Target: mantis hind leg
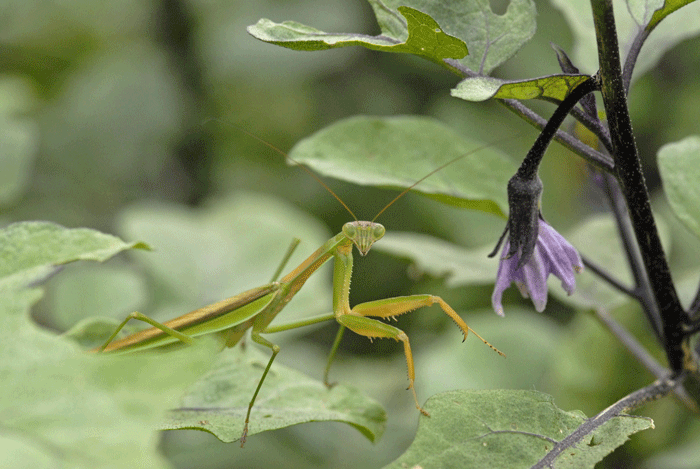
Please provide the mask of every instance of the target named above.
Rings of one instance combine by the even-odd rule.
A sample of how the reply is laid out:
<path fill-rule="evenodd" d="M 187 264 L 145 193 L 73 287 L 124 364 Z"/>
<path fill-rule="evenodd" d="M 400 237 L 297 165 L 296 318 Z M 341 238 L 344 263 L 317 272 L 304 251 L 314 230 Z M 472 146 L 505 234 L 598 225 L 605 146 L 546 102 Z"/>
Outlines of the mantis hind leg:
<path fill-rule="evenodd" d="M 154 320 L 147 316 L 139 312 L 132 312 L 115 330 L 102 346 L 93 351 L 100 353 L 108 350 L 109 345 L 112 344 L 118 334 L 126 325 L 132 319 L 144 322 L 162 331 L 162 332 L 175 338 L 186 344 L 192 344 L 193 340 L 191 337 Z"/>

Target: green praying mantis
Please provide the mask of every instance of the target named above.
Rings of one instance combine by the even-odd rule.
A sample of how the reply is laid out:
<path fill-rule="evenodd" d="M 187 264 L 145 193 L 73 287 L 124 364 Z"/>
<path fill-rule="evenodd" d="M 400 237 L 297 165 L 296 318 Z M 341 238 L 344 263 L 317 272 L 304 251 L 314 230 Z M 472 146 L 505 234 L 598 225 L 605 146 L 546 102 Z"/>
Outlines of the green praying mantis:
<path fill-rule="evenodd" d="M 249 403 L 240 442 L 242 447 L 247 439 L 251 413 L 259 392 L 277 355 L 281 348 L 262 335 L 335 319 L 340 327 L 330 352 L 324 375 L 324 383 L 329 387 L 328 374 L 346 328 L 369 339 L 390 338 L 402 342 L 408 370 L 409 389 L 412 393 L 416 408 L 424 415 L 429 415 L 420 405 L 415 389 L 415 372 L 413 356 L 408 336 L 404 331 L 378 319 L 389 319 L 420 308 L 437 304 L 458 326 L 465 339 L 470 331 L 498 354 L 506 356 L 480 336 L 440 297 L 428 294 L 393 297 L 362 303 L 350 308 L 349 299 L 353 262 L 353 244 L 364 257 L 374 244 L 382 238 L 387 230 L 375 220 L 391 205 L 425 179 L 467 155 L 491 146 L 488 144 L 474 149 L 451 160 L 432 171 L 399 194 L 370 221 L 358 221 L 353 212 L 322 180 L 305 167 L 301 166 L 336 198 L 356 220 L 343 225 L 342 231 L 326 242 L 297 267 L 280 279 L 276 280 L 299 241 L 293 242 L 270 283 L 246 291 L 226 299 L 190 312 L 174 319 L 160 323 L 138 312 L 131 313 L 116 329 L 103 345 L 92 351 L 101 353 L 138 351 L 180 342 L 190 344 L 197 336 L 218 333 L 226 347 L 236 346 L 250 329 L 252 341 L 270 349 L 272 353 Z M 334 260 L 332 313 L 276 327 L 269 325 L 302 287 L 311 275 L 331 258 Z M 132 318 L 148 323 L 152 327 L 116 340 L 116 336 Z M 288 155 L 255 135 L 241 129 L 245 133 L 266 145 L 296 164 Z"/>

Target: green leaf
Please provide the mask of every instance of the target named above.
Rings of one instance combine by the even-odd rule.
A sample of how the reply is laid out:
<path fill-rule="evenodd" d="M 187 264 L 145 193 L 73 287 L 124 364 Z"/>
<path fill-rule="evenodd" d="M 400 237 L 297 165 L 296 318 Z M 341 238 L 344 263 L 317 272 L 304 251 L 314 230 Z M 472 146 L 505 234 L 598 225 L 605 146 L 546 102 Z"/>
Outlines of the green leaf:
<path fill-rule="evenodd" d="M 289 202 L 263 194 L 239 192 L 226 197 L 209 200 L 195 208 L 160 202 L 147 202 L 136 204 L 124 210 L 120 216 L 119 231 L 127 238 L 148 240 L 156 251 L 152 253 L 131 253 L 150 281 L 160 288 L 151 292 L 148 315 L 162 321 L 178 316 L 186 312 L 268 283 L 275 272 L 293 238 L 302 240 L 283 271 L 289 272 L 332 236 L 319 221 Z M 311 277 L 301 290 L 279 315 L 281 323 L 328 312 L 332 306 L 330 276 L 332 269 L 325 267 Z M 312 328 L 301 328 L 304 333 Z"/>
<path fill-rule="evenodd" d="M 0 441 L 0 467 L 59 467 L 84 468 L 145 467 L 164 468 L 169 466 L 158 452 L 153 433 L 165 410 L 170 407 L 185 388 L 206 369 L 216 351 L 215 343 L 202 340 L 199 346 L 189 347 L 167 354 L 144 354 L 117 357 L 90 355 L 79 350 L 73 342 L 54 335 L 39 327 L 29 319 L 29 307 L 40 298 L 41 292 L 36 289 L 4 291 L 0 298 L 0 344 L 0 391 L 5 398 L 0 400 L 0 419 L 3 429 L 3 437 Z"/>
<path fill-rule="evenodd" d="M 533 312 L 532 308 L 513 306 L 508 309 L 506 318 L 500 317 L 490 308 L 458 312 L 470 327 L 504 353 L 506 357 L 499 356 L 473 335 L 468 336 L 466 341 L 462 342 L 458 329 L 450 324 L 447 333 L 431 338 L 428 350 L 423 350 L 418 346 L 415 352 L 416 370 L 416 387 L 420 396 L 426 396 L 453 389 L 528 389 L 549 381 L 549 372 L 558 358 L 557 354 L 565 329 L 550 318 Z"/>
<path fill-rule="evenodd" d="M 662 8 L 651 16 L 654 7 L 660 5 L 660 0 L 613 0 L 615 19 L 621 47 L 631 43 L 636 35 L 642 33 L 645 27 L 644 20 L 651 18 L 647 30 L 651 26 L 656 30 L 646 40 L 636 63 L 633 79 L 641 76 L 655 66 L 666 52 L 684 40 L 700 33 L 700 2 L 686 6 L 683 14 L 667 16 L 680 7 L 676 2 L 685 0 L 670 0 Z M 578 68 L 584 73 L 594 73 L 598 68 L 598 55 L 590 52 L 597 50 L 594 27 L 591 12 L 591 6 L 589 0 L 552 0 L 552 5 L 562 11 L 574 34 L 575 43 L 571 58 Z M 625 60 L 625 51 L 621 50 L 622 59 Z M 665 18 L 664 22 L 658 23 Z"/>
<path fill-rule="evenodd" d="M 508 81 L 490 77 L 482 77 L 466 78 L 451 90 L 451 95 L 469 101 L 484 101 L 491 98 L 504 99 L 541 99 L 557 103 L 563 100 L 570 91 L 589 77 L 585 75 L 566 75 L 562 74 L 520 81 Z"/>
<path fill-rule="evenodd" d="M 700 187 L 698 183 L 700 179 L 700 136 L 690 136 L 680 141 L 665 145 L 658 151 L 658 159 L 659 169 L 665 193 L 671 207 L 676 215 L 696 236 L 700 237 Z"/>
<path fill-rule="evenodd" d="M 248 436 L 306 422 L 327 421 L 336 421 L 348 423 L 356 428 L 371 441 L 375 441 L 383 434 L 386 423 L 386 414 L 381 405 L 354 388 L 340 384 L 328 389 L 324 384 L 290 368 L 274 363 L 261 389 L 251 413 Z M 228 349 L 221 353 L 214 367 L 187 391 L 179 408 L 169 412 L 169 420 L 163 429 L 194 428 L 210 432 L 225 442 L 237 441 L 241 437 L 248 405 L 269 359 L 269 353 L 263 353 L 256 347 L 247 346 Z"/>
<path fill-rule="evenodd" d="M 263 18 L 255 25 L 248 27 L 249 33 L 260 40 L 296 50 L 320 50 L 357 45 L 371 49 L 392 52 L 410 53 L 424 57 L 443 66 L 451 68 L 443 59 L 455 59 L 463 66 L 479 73 L 487 73 L 514 55 L 521 46 L 533 36 L 535 29 L 535 4 L 530 0 L 512 0 L 504 16 L 494 14 L 487 0 L 464 2 L 445 8 L 440 4 L 423 0 L 369 0 L 374 10 L 381 32 L 379 36 L 369 36 L 362 34 L 339 34 L 327 33 L 290 20 L 279 24 Z"/>
<path fill-rule="evenodd" d="M 651 31 L 665 18 L 676 10 L 695 1 L 696 0 L 665 0 L 662 6 L 652 13 L 653 15 L 645 28 L 647 31 Z M 654 2 L 654 5 L 659 4 L 658 0 Z"/>
<path fill-rule="evenodd" d="M 25 116 L 31 109 L 35 102 L 32 90 L 27 82 L 19 78 L 6 76 L 0 80 L 0 141 L 4 142 L 0 148 L 0 204 L 6 204 L 15 201 L 23 192 L 29 181 L 31 171 L 35 154 L 38 148 L 39 136 L 38 128 L 34 122 Z"/>
<path fill-rule="evenodd" d="M 467 140 L 440 122 L 430 118 L 405 116 L 385 118 L 364 116 L 346 119 L 328 127 L 297 143 L 290 153 L 291 158 L 312 168 L 321 174 L 357 184 L 401 188 L 405 188 L 454 159 L 463 156 L 447 169 L 438 172 L 416 186 L 415 191 L 445 203 L 504 216 L 507 211 L 506 186 L 508 179 L 517 168 L 512 160 L 494 148 L 486 148 L 477 142 Z"/>
<path fill-rule="evenodd" d="M 139 310 L 146 304 L 147 296 L 145 282 L 141 275 L 135 271 L 132 266 L 102 265 L 86 265 L 76 269 L 67 269 L 47 286 L 47 296 L 52 306 L 52 326 L 60 330 L 65 330 L 72 326 L 81 319 L 97 314 L 121 320 L 130 312 Z M 91 292 L 87 296 L 84 292 Z"/>
<path fill-rule="evenodd" d="M 455 467 L 455 460 L 460 468 L 518 468 L 531 466 L 551 450 L 555 444 L 573 431 L 587 419 L 579 411 L 565 412 L 555 406 L 551 396 L 535 391 L 507 390 L 477 391 L 473 389 L 442 393 L 429 399 L 425 407 L 432 417 L 420 417 L 417 437 L 406 453 L 385 468 L 401 469 L 411 467 L 432 468 Z M 626 441 L 629 435 L 653 426 L 650 419 L 626 416 L 618 416 L 598 428 L 590 437 L 587 443 L 566 451 L 556 460 L 557 467 L 591 468 L 606 455 Z"/>
<path fill-rule="evenodd" d="M 121 321 L 115 319 L 104 317 L 90 316 L 79 321 L 68 330 L 61 335 L 64 337 L 69 338 L 78 344 L 84 349 L 92 349 L 103 345 L 105 342 L 117 328 Z M 127 323 L 127 328 L 130 326 Z"/>
<path fill-rule="evenodd" d="M 639 25 L 644 25 L 648 23 L 655 11 L 661 8 L 664 4 L 664 0 L 627 0 L 627 9 L 633 20 Z"/>
<path fill-rule="evenodd" d="M 113 236 L 101 233 L 95 230 L 85 228 L 69 229 L 50 222 L 19 222 L 11 225 L 0 231 L 0 290 L 22 287 L 41 280 L 55 271 L 58 266 L 78 260 L 103 261 L 124 250 L 136 248 L 148 250 L 148 246 L 142 243 L 126 243 Z"/>
<path fill-rule="evenodd" d="M 616 225 L 613 219 L 607 215 L 597 215 L 584 220 L 566 233 L 565 238 L 583 255 L 599 266 L 603 267 L 611 275 L 625 285 L 632 286 L 632 278 L 628 268 Z M 583 308 L 602 307 L 610 309 L 620 306 L 631 301 L 630 297 L 622 293 L 603 281 L 588 269 L 584 269 L 583 273 L 576 275 L 576 291 L 570 296 L 560 287 L 558 278 L 550 277 L 550 287 L 549 292 L 555 296 L 561 301 L 576 307 Z M 661 220 L 657 218 L 657 225 L 666 251 L 670 252 L 671 237 L 668 230 Z M 607 240 L 602 244 L 600 240 Z"/>
<path fill-rule="evenodd" d="M 266 19 L 259 20 L 257 24 L 248 27 L 248 33 L 263 41 L 297 50 L 322 50 L 359 45 L 370 49 L 388 52 L 409 53 L 423 57 L 444 66 L 443 60 L 447 58 L 460 59 L 468 55 L 468 50 L 464 42 L 443 32 L 439 25 L 429 16 L 417 10 L 404 6 L 397 9 L 405 18 L 405 28 L 407 35 L 405 41 L 385 35 L 373 36 L 358 34 L 331 34 L 289 20 L 279 24 Z"/>
<path fill-rule="evenodd" d="M 490 284 L 494 282 L 498 263 L 497 259 L 487 257 L 494 246 L 487 246 L 475 249 L 468 249 L 431 236 L 415 233 L 388 232 L 382 239 L 381 243 L 376 244 L 373 249 L 390 254 L 397 257 L 411 259 L 420 271 L 436 277 L 444 277 L 446 284 L 451 287 Z"/>

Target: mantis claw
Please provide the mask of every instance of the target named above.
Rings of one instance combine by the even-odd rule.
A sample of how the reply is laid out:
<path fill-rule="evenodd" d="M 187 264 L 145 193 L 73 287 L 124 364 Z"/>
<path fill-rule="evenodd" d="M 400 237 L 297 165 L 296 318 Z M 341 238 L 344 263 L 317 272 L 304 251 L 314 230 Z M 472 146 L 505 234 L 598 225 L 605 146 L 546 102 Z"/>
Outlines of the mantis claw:
<path fill-rule="evenodd" d="M 243 432 L 240 439 L 241 444 L 240 447 L 243 448 L 247 439 L 248 429 L 248 423 L 246 422 L 244 426 Z"/>
<path fill-rule="evenodd" d="M 329 382 L 324 382 L 324 384 L 329 390 L 336 386 L 338 384 L 337 382 L 327 383 Z"/>

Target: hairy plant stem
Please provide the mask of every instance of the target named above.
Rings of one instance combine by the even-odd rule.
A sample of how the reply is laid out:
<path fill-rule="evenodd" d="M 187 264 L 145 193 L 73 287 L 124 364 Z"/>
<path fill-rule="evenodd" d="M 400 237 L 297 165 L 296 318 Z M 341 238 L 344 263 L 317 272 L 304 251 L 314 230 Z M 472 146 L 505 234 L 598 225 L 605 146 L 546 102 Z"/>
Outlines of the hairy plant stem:
<path fill-rule="evenodd" d="M 663 327 L 662 320 L 657 306 L 652 295 L 652 291 L 638 246 L 634 241 L 634 231 L 631 224 L 625 201 L 620 191 L 619 183 L 612 175 L 603 174 L 602 186 L 610 204 L 627 259 L 628 265 L 633 275 L 634 281 L 634 286 L 633 290 L 658 339 L 663 340 Z"/>
<path fill-rule="evenodd" d="M 645 404 L 665 396 L 677 386 L 682 378 L 682 374 L 677 377 L 668 377 L 656 381 L 650 385 L 629 394 L 595 416 L 586 421 L 570 434 L 556 444 L 554 448 L 537 463 L 531 469 L 553 468 L 559 455 L 567 449 L 575 447 L 602 425 L 614 418 L 625 414 Z M 633 415 L 626 418 L 635 418 Z"/>
<path fill-rule="evenodd" d="M 537 171 L 540 163 L 549 144 L 566 117 L 573 108 L 580 100 L 584 96 L 598 88 L 598 83 L 596 79 L 592 77 L 575 87 L 558 107 L 541 132 L 523 161 L 517 172 L 520 177 L 524 179 L 532 179 L 536 177 Z"/>
<path fill-rule="evenodd" d="M 555 140 L 574 153 L 580 156 L 593 166 L 605 172 L 611 172 L 613 168 L 613 161 L 609 156 L 594 149 L 582 142 L 577 138 L 562 130 L 557 130 L 554 136 Z M 509 110 L 540 130 L 544 128 L 548 121 L 518 100 L 514 99 L 497 99 L 498 102 Z M 610 147 L 608 132 L 588 116 L 574 108 L 571 113 L 575 117 L 598 137 L 605 147 Z M 463 77 L 476 77 L 480 75 L 465 67 L 456 60 L 445 58 L 445 62 Z"/>
<path fill-rule="evenodd" d="M 662 319 L 663 339 L 665 350 L 671 368 L 675 373 L 684 369 L 685 356 L 684 347 L 686 315 L 681 306 L 672 280 L 653 215 L 636 147 L 626 100 L 626 94 L 622 74 L 612 0 L 591 0 L 598 47 L 603 101 L 609 125 L 614 153 L 616 175 L 626 202 L 637 241 L 654 299 Z"/>

